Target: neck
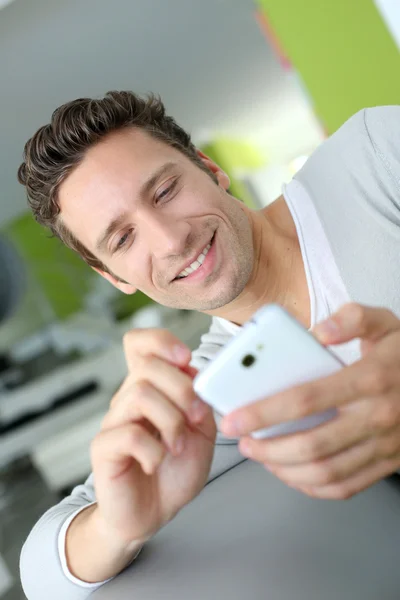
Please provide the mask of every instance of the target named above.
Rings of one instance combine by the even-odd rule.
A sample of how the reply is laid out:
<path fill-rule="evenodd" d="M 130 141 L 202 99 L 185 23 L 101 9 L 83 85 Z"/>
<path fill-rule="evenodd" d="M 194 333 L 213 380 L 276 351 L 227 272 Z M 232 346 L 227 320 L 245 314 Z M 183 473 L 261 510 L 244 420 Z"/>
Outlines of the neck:
<path fill-rule="evenodd" d="M 251 276 L 245 288 L 240 295 L 227 305 L 208 313 L 242 325 L 263 305 L 271 302 L 280 304 L 305 326 L 310 328 L 310 301 L 304 266 L 301 254 L 300 246 L 294 222 L 283 196 L 261 211 L 248 211 L 253 232 L 254 264 Z"/>

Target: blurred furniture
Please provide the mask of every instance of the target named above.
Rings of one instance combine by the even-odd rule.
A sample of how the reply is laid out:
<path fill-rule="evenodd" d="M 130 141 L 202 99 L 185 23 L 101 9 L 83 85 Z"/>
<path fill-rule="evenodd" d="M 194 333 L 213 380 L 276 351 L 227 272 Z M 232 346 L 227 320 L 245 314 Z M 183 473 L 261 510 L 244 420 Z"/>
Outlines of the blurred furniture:
<path fill-rule="evenodd" d="M 23 295 L 25 283 L 25 271 L 23 263 L 10 241 L 3 237 L 0 238 L 0 322 L 10 317 L 13 312 L 17 307 Z"/>
<path fill-rule="evenodd" d="M 191 348 L 196 347 L 202 333 L 208 329 L 210 317 L 196 312 L 167 309 L 153 303 L 137 311 L 133 316 L 114 323 L 102 318 L 103 312 L 93 309 L 93 315 L 78 314 L 73 322 L 54 322 L 44 335 L 22 340 L 17 353 L 19 360 L 15 361 L 15 347 L 12 355 L 4 350 L 0 357 L 0 469 L 26 456 L 30 456 L 50 489 L 57 491 L 84 479 L 90 471 L 89 448 L 113 395 L 127 373 L 122 341 L 123 334 L 134 327 L 167 327 Z M 26 278 L 25 267 L 10 239 L 0 236 L 0 322 L 7 321 L 24 297 Z M 79 342 L 81 347 L 88 346 L 83 354 L 71 352 Z"/>
<path fill-rule="evenodd" d="M 136 561 L 121 574 L 92 594 L 93 600 L 130 600 L 133 596 L 142 600 L 221 600 L 225 598 L 232 600 L 293 600 L 394 600 L 399 598 L 400 583 L 399 554 L 400 526 L 400 489 L 392 480 L 383 481 L 348 501 L 342 502 L 311 499 L 289 488 L 258 465 L 245 461 L 210 483 L 194 501 L 189 505 L 144 548 Z"/>
<path fill-rule="evenodd" d="M 54 411 L 47 412 L 41 417 L 0 438 L 0 455 L 13 456 L 23 454 L 30 454 L 33 462 L 52 491 L 59 491 L 84 480 L 91 471 L 90 458 L 90 443 L 98 431 L 111 399 L 126 374 L 126 365 L 122 342 L 123 333 L 139 323 L 135 320 L 129 320 L 116 326 L 115 340 L 109 348 L 93 356 L 61 368 L 24 389 L 15 392 L 8 397 L 7 402 L 0 413 L 4 415 L 16 402 L 20 407 L 32 401 L 32 393 L 44 403 L 54 402 L 54 396 L 68 390 L 79 389 L 87 392 L 72 401 L 62 404 Z M 169 314 L 169 319 L 158 324 L 166 327 L 192 349 L 197 347 L 201 334 L 209 328 L 210 317 L 200 313 L 185 311 L 174 311 Z M 96 383 L 95 389 L 90 388 L 89 382 Z M 148 325 L 157 325 L 147 321 Z"/>
<path fill-rule="evenodd" d="M 0 237 L 0 323 L 10 317 L 20 301 L 24 290 L 25 276 L 23 264 L 18 255 L 11 244 L 7 239 Z M 13 575 L 9 569 L 10 566 L 9 561 L 6 562 L 0 553 L 0 597 L 11 592 L 15 582 Z M 4 553 L 8 545 L 5 531 L 5 519 L 0 517 L 0 552 Z M 5 493 L 6 488 L 4 484 L 1 480 L 1 472 L 0 474 L 0 515 L 2 510 L 2 506 L 5 502 L 2 497 L 7 498 L 11 497 L 11 494 Z M 8 370 L 10 365 L 7 356 L 3 355 L 0 361 L 0 374 Z"/>
<path fill-rule="evenodd" d="M 30 461 L 29 456 L 17 460 L 0 469 L 0 550 L 2 558 L 0 556 L 0 600 L 22 600 L 25 596 L 22 590 L 19 577 L 19 559 L 22 546 L 34 524 L 43 514 L 49 508 L 59 500 L 58 496 L 50 492 L 42 478 Z"/>

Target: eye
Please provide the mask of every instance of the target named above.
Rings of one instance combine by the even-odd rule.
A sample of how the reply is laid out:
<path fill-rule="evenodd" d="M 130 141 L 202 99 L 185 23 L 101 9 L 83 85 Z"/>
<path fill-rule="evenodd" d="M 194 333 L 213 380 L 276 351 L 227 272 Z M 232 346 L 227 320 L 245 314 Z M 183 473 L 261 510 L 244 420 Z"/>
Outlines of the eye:
<path fill-rule="evenodd" d="M 128 232 L 122 236 L 118 242 L 117 247 L 119 248 L 123 246 L 126 241 L 128 237 L 129 233 Z"/>
<path fill-rule="evenodd" d="M 127 241 L 129 237 L 132 232 L 132 230 L 129 230 L 121 236 L 117 243 L 114 251 L 118 251 L 119 250 L 125 246 Z"/>
<path fill-rule="evenodd" d="M 161 192 L 157 195 L 156 200 L 158 202 L 164 200 L 170 196 L 175 189 L 177 185 L 178 179 L 174 179 L 172 183 L 165 188 L 161 190 Z"/>

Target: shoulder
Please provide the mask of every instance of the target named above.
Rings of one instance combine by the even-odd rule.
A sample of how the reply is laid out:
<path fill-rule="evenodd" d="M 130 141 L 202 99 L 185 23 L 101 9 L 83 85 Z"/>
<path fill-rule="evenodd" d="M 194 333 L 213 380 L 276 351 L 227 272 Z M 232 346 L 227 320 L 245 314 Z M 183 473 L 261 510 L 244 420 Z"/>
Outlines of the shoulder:
<path fill-rule="evenodd" d="M 373 150 L 384 166 L 388 174 L 400 190 L 400 105 L 394 105 L 392 106 L 382 106 L 366 109 L 364 112 L 364 122 Z"/>

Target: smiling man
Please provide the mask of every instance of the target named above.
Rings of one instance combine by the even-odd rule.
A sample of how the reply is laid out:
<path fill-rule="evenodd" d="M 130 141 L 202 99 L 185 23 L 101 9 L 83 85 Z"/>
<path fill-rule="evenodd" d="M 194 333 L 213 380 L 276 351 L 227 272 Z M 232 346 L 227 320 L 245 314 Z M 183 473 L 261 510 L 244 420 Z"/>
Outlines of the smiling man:
<path fill-rule="evenodd" d="M 162 330 L 131 331 L 124 341 L 129 374 L 114 399 L 90 450 L 93 472 L 85 483 L 41 518 L 23 547 L 20 577 L 29 600 L 58 597 L 83 598 L 133 560 L 144 543 L 198 494 L 206 482 L 247 456 L 260 462 L 289 485 L 318 498 L 347 498 L 400 468 L 400 147 L 400 106 L 367 108 L 350 119 L 310 157 L 280 198 L 263 210 L 254 212 L 228 193 L 229 178 L 218 166 L 192 145 L 190 138 L 165 111 L 157 97 L 143 99 L 129 92 L 111 92 L 101 100 L 79 99 L 57 109 L 49 122 L 27 142 L 18 178 L 26 186 L 34 217 L 81 255 L 88 264 L 122 292 L 130 294 L 139 289 L 159 303 L 172 307 L 198 310 L 213 316 L 212 326 L 193 355 L 177 338 Z M 335 344 L 336 352 L 348 366 L 338 374 L 263 400 L 227 416 L 221 423 L 213 464 L 216 425 L 212 412 L 194 394 L 191 381 L 197 369 L 203 368 L 256 310 L 268 302 L 279 302 L 309 329 L 325 344 Z M 271 440 L 253 440 L 249 434 L 256 429 L 316 413 L 336 406 L 339 416 L 313 430 Z M 35 576 L 39 571 L 48 573 L 42 583 Z"/>
<path fill-rule="evenodd" d="M 139 289 L 158 302 L 172 307 L 208 310 L 226 305 L 242 292 L 251 273 L 253 257 L 251 225 L 238 202 L 234 202 L 225 192 L 229 183 L 227 176 L 200 153 L 197 159 L 202 168 L 175 148 L 153 138 L 148 132 L 131 128 L 115 133 L 88 151 L 83 163 L 69 175 L 60 187 L 59 196 L 62 225 L 87 247 L 106 267 L 96 269 L 124 293 L 132 293 Z M 198 258 L 203 261 L 202 268 L 196 272 Z"/>

